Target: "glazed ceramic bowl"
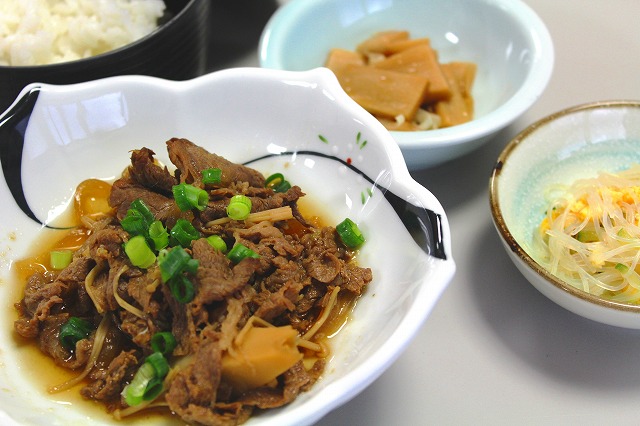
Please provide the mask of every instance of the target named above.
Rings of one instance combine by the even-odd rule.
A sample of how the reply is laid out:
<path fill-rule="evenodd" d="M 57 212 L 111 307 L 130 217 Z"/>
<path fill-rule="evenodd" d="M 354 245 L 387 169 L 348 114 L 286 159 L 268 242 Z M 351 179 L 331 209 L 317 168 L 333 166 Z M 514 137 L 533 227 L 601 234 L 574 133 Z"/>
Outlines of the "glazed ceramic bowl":
<path fill-rule="evenodd" d="M 55 64 L 36 66 L 0 66 L 0 112 L 7 108 L 27 84 L 34 82 L 56 84 L 67 84 L 87 81 L 110 76 L 133 74 L 150 75 L 175 80 L 184 80 L 198 76 L 205 71 L 206 58 L 207 25 L 209 14 L 210 2 L 195 0 L 165 0 L 165 15 L 160 19 L 158 28 L 142 38 L 121 48 L 88 58 Z"/>
<path fill-rule="evenodd" d="M 509 256 L 530 283 L 547 297 L 570 311 L 595 321 L 622 327 L 640 329 L 640 306 L 615 302 L 592 295 L 567 283 L 550 273 L 541 262 L 542 257 L 534 242 L 534 237 L 547 208 L 546 192 L 554 185 L 569 185 L 579 179 L 595 177 L 602 172 L 618 172 L 640 162 L 640 101 L 612 101 L 591 103 L 570 108 L 551 115 L 530 126 L 513 139 L 502 152 L 493 170 L 490 183 L 490 201 L 492 217 L 499 235 Z"/>
<path fill-rule="evenodd" d="M 300 425 L 313 423 L 331 410 L 348 401 L 379 376 L 400 355 L 426 319 L 455 272 L 448 219 L 436 197 L 411 178 L 400 151 L 387 131 L 343 92 L 333 74 L 325 69 L 293 72 L 247 68 L 225 70 L 182 82 L 139 76 L 116 77 L 68 86 L 30 85 L 21 94 L 12 111 L 0 118 L 0 161 L 2 165 L 0 243 L 2 284 L 0 291 L 6 311 L 0 324 L 0 388 L 0 412 L 18 424 L 29 422 L 40 424 L 112 424 L 112 420 L 102 413 L 79 404 L 65 405 L 49 395 L 21 358 L 21 348 L 12 335 L 13 302 L 18 300 L 22 284 L 15 281 L 11 267 L 13 261 L 27 255 L 40 235 L 44 223 L 51 228 L 65 226 L 55 216 L 66 207 L 78 183 L 88 178 L 115 179 L 129 163 L 130 150 L 145 146 L 153 150 L 161 163 L 170 164 L 164 142 L 172 137 L 184 137 L 232 161 L 246 164 L 268 175 L 286 169 L 287 180 L 300 186 L 330 224 L 349 217 L 357 223 L 368 240 L 358 254 L 358 264 L 371 266 L 374 279 L 332 345 L 333 349 L 328 368 L 317 384 L 286 407 L 256 415 L 248 424 Z M 145 425 L 154 423 L 142 418 Z"/>
<path fill-rule="evenodd" d="M 443 129 L 409 132 L 391 131 L 392 135 L 401 148 L 410 169 L 419 169 L 436 165 L 468 153 L 480 146 L 526 111 L 543 93 L 551 74 L 554 61 L 554 50 L 550 36 L 544 24 L 531 8 L 519 0 L 390 0 L 382 2 L 377 0 L 292 0 L 279 10 L 268 23 L 263 32 L 259 49 L 261 67 L 288 70 L 304 70 L 324 65 L 329 50 L 336 47 L 352 50 L 362 41 L 379 31 L 392 30 L 408 30 L 412 38 L 429 37 L 433 48 L 437 50 L 440 62 L 469 61 L 477 64 L 477 73 L 472 95 L 475 103 L 474 119 L 467 123 Z"/>

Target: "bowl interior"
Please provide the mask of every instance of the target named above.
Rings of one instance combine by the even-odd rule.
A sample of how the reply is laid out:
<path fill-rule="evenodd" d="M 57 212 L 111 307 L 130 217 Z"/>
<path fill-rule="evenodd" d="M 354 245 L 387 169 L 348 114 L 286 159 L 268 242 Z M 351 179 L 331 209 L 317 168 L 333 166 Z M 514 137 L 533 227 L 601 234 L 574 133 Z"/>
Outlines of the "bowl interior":
<path fill-rule="evenodd" d="M 276 14 L 265 30 L 260 51 L 261 65 L 265 67 L 292 70 L 303 70 L 322 66 L 330 49 L 336 47 L 353 50 L 359 43 L 376 32 L 393 29 L 410 31 L 411 37 L 429 37 L 433 47 L 438 51 L 440 62 L 459 61 L 471 61 L 479 65 L 473 92 L 477 118 L 484 116 L 506 102 L 523 84 L 528 75 L 538 49 L 527 25 L 529 18 L 520 2 L 461 0 L 390 0 L 382 2 L 377 0 L 322 0 L 313 2 L 294 0 Z"/>
<path fill-rule="evenodd" d="M 535 259 L 537 255 L 532 244 L 533 235 L 544 215 L 547 203 L 544 196 L 549 187 L 555 184 L 570 184 L 579 178 L 593 177 L 603 171 L 616 172 L 640 162 L 640 103 L 631 102 L 613 103 L 604 102 L 577 107 L 553 115 L 519 135 L 498 160 L 502 167 L 496 187 L 500 212 L 509 231 L 521 247 Z"/>
<path fill-rule="evenodd" d="M 348 216 L 358 223 L 368 239 L 359 256 L 359 264 L 373 267 L 374 282 L 358 303 L 347 327 L 335 338 L 330 366 L 319 383 L 289 406 L 253 418 L 253 424 L 277 420 L 278 424 L 309 424 L 357 394 L 393 362 L 423 322 L 453 274 L 454 266 L 450 254 L 447 218 L 435 197 L 410 179 L 399 150 L 381 126 L 340 91 L 334 76 L 324 69 L 300 73 L 280 72 L 256 69 L 225 70 L 186 82 L 172 82 L 146 77 L 118 77 L 70 86 L 34 86 L 24 91 L 18 109 L 24 113 L 8 117 L 0 133 L 4 148 L 0 154 L 4 177 L 0 192 L 5 201 L 0 210 L 5 220 L 0 226 L 1 235 L 14 234 L 14 238 L 0 240 L 4 263 L 0 265 L 3 282 L 16 285 L 11 273 L 11 262 L 27 253 L 45 223 L 54 228 L 65 224 L 54 216 L 66 207 L 77 184 L 87 178 L 113 179 L 127 166 L 131 149 L 147 146 L 156 152 L 158 159 L 169 165 L 164 142 L 172 136 L 184 137 L 235 162 L 245 163 L 267 174 L 280 171 L 307 193 L 308 202 L 332 223 Z M 20 361 L 21 353 L 11 333 L 13 316 L 5 315 L 0 323 L 1 362 L 8 367 L 0 370 L 0 386 L 11 391 L 0 394 L 0 407 L 20 424 L 26 413 L 44 424 L 53 416 L 63 421 L 90 418 L 97 423 L 109 424 L 109 419 L 93 411 L 89 414 L 81 407 L 70 409 L 55 402 Z M 5 285 L 0 289 L 8 310 L 19 295 L 15 287 Z M 14 147 L 7 150 L 5 140 Z"/>

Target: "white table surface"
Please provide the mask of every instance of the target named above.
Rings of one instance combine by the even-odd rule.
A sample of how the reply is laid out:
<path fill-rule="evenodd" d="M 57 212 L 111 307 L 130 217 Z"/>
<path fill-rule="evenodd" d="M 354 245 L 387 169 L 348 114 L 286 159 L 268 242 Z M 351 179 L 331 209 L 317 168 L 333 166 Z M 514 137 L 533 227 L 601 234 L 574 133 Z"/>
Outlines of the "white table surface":
<path fill-rule="evenodd" d="M 503 249 L 491 220 L 488 202 L 488 180 L 496 158 L 509 140 L 531 123 L 555 111 L 584 102 L 612 99 L 640 99 L 640 0 L 526 0 L 548 26 L 555 45 L 555 66 L 551 80 L 544 94 L 529 111 L 492 141 L 469 155 L 434 168 L 413 172 L 414 178 L 434 193 L 445 208 L 451 225 L 453 251 L 457 272 L 449 287 L 413 342 L 395 364 L 362 393 L 318 422 L 317 426 L 358 425 L 489 424 L 640 424 L 640 332 L 607 326 L 580 317 L 554 304 L 531 286 L 511 263 Z M 252 54 L 238 65 L 256 65 L 258 60 Z"/>

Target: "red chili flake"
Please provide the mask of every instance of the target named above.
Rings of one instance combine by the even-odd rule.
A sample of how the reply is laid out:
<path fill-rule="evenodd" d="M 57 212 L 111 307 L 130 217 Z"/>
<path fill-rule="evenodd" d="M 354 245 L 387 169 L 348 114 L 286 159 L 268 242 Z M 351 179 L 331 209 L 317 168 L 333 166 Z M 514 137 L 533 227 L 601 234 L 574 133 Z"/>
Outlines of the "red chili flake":
<path fill-rule="evenodd" d="M 347 164 L 351 165 L 352 161 L 352 160 L 349 156 L 346 160 Z"/>

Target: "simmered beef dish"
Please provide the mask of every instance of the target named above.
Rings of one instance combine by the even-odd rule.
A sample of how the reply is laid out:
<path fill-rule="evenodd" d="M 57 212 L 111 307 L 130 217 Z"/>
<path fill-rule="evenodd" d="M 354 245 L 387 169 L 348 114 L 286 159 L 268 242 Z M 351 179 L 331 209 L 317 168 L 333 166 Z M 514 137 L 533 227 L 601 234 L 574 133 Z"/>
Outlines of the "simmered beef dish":
<path fill-rule="evenodd" d="M 110 188 L 107 211 L 80 214 L 78 231 L 84 236 L 77 249 L 55 251 L 60 262 L 51 252 L 51 266 L 28 277 L 22 299 L 16 305 L 20 317 L 14 323 L 17 334 L 32 341 L 59 366 L 77 371 L 77 378 L 53 387 L 51 393 L 80 384 L 83 398 L 102 402 L 117 419 L 148 409 L 159 409 L 190 424 L 227 425 L 243 423 L 256 411 L 288 404 L 320 378 L 330 351 L 324 338 L 337 314 L 348 309 L 372 280 L 371 270 L 355 264 L 354 255 L 363 238 L 353 221 L 345 236 L 338 226 L 325 226 L 303 216 L 297 205 L 304 192 L 280 174 L 267 178 L 252 168 L 233 163 L 185 139 L 173 138 L 166 142 L 174 172 L 159 164 L 152 149 L 142 148 L 131 152 L 131 164 Z"/>

